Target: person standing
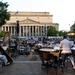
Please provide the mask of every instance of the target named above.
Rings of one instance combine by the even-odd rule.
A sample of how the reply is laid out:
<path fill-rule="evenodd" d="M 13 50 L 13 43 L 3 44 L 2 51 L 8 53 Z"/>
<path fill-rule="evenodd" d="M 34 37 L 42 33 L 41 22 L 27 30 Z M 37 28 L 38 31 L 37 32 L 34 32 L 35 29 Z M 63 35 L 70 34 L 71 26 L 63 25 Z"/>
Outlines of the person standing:
<path fill-rule="evenodd" d="M 66 57 L 70 59 L 73 69 L 75 69 L 74 59 L 72 55 L 71 48 L 73 45 L 67 38 L 67 36 L 63 36 L 63 39 L 60 43 L 60 47 L 63 49 L 61 54 L 62 54 L 63 61 L 63 65 L 65 65 L 65 63 Z"/>

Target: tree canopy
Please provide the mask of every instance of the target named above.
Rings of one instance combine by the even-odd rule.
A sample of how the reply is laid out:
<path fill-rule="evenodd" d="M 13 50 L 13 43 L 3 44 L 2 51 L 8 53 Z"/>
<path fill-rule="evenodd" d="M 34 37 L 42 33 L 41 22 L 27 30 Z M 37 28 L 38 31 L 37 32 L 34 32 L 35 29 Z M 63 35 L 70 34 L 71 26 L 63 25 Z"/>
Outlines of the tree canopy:
<path fill-rule="evenodd" d="M 5 31 L 1 31 L 0 33 L 0 37 L 3 37 L 5 33 Z"/>
<path fill-rule="evenodd" d="M 47 36 L 55 36 L 59 33 L 58 32 L 55 27 L 51 26 L 50 27 L 47 32 Z"/>
<path fill-rule="evenodd" d="M 75 33 L 75 22 L 71 27 L 71 31 Z"/>
<path fill-rule="evenodd" d="M 64 31 L 59 31 L 59 36 L 62 36 L 67 35 L 68 32 Z"/>
<path fill-rule="evenodd" d="M 7 2 L 4 2 L 4 4 L 1 0 L 0 3 L 0 27 L 6 23 L 6 21 L 10 19 L 10 14 L 7 10 L 7 9 L 9 5 Z"/>

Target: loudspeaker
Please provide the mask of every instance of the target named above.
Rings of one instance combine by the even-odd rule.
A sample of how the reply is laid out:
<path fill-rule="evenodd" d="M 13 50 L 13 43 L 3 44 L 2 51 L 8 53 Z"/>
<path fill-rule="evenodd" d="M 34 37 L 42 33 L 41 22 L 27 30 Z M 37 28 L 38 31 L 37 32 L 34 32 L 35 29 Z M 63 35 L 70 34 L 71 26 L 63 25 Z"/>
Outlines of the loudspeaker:
<path fill-rule="evenodd" d="M 17 21 L 17 27 L 16 28 L 18 34 L 19 32 L 19 21 Z"/>

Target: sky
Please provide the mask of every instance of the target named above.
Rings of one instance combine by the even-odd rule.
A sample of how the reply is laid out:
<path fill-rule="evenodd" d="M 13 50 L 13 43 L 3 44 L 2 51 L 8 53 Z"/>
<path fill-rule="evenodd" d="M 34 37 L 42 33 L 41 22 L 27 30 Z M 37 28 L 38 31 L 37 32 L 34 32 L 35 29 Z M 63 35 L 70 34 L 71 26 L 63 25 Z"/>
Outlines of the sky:
<path fill-rule="evenodd" d="M 32 12 L 49 12 L 52 16 L 53 14 L 53 23 L 58 23 L 59 25 L 59 31 L 62 30 L 69 31 L 72 24 L 73 25 L 75 21 L 75 0 L 0 0 L 0 1 L 7 2 L 8 2 L 9 5 L 8 10 L 9 11 L 17 11 Z"/>

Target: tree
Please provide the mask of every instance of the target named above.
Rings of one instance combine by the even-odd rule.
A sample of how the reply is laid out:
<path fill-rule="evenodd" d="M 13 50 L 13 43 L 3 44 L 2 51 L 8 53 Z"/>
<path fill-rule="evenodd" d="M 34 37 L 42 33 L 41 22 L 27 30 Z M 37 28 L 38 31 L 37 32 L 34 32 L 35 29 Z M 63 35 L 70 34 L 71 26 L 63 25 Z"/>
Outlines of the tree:
<path fill-rule="evenodd" d="M 75 23 L 71 26 L 71 29 L 70 34 L 71 32 L 74 33 L 73 37 L 71 34 L 70 37 L 75 38 Z"/>
<path fill-rule="evenodd" d="M 55 27 L 51 26 L 50 27 L 47 32 L 47 36 L 57 36 L 58 32 Z"/>
<path fill-rule="evenodd" d="M 5 33 L 5 31 L 1 31 L 0 33 L 0 37 L 3 37 Z"/>
<path fill-rule="evenodd" d="M 71 31 L 75 33 L 75 22 L 71 27 Z"/>
<path fill-rule="evenodd" d="M 7 12 L 7 7 L 9 6 L 7 2 L 4 2 L 4 4 L 1 0 L 0 2 L 0 27 L 6 23 L 6 21 L 10 19 L 10 14 L 11 13 Z"/>
<path fill-rule="evenodd" d="M 63 36 L 63 31 L 59 31 L 59 36 Z"/>
<path fill-rule="evenodd" d="M 67 35 L 68 32 L 64 31 L 59 31 L 59 36 L 62 36 Z"/>

